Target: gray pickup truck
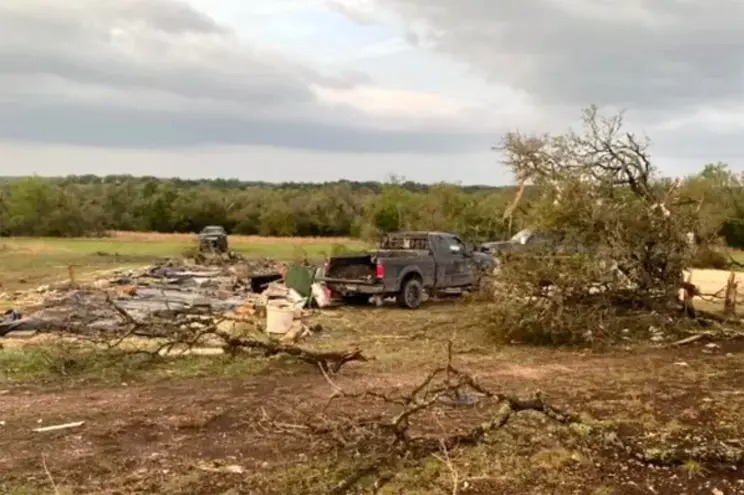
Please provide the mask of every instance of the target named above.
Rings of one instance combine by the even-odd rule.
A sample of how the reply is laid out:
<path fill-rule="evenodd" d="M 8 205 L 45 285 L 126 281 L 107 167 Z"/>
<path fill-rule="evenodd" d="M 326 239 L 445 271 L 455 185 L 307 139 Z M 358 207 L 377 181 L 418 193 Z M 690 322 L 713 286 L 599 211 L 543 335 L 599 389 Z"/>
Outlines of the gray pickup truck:
<path fill-rule="evenodd" d="M 395 297 L 400 307 L 414 309 L 420 306 L 425 293 L 445 292 L 452 289 L 467 290 L 477 286 L 482 274 L 493 269 L 494 259 L 488 255 L 474 251 L 453 234 L 438 232 L 401 232 L 387 235 L 381 240 L 378 250 L 370 254 L 332 257 L 327 264 L 322 279 L 331 291 L 346 300 L 356 302 L 368 301 L 374 295 L 382 298 Z"/>

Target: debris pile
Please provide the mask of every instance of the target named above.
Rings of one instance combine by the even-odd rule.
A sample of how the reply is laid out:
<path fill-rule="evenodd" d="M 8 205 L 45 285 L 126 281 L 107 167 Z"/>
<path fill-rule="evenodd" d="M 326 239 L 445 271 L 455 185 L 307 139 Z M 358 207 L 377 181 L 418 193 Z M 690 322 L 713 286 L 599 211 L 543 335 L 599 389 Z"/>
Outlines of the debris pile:
<path fill-rule="evenodd" d="M 79 333 L 98 333 L 117 330 L 122 324 L 122 313 L 136 322 L 157 318 L 170 318 L 174 321 L 186 314 L 218 315 L 228 321 L 257 321 L 256 316 L 265 316 L 265 329 L 268 333 L 285 335 L 294 342 L 310 331 L 302 321 L 306 308 L 316 300 L 312 290 L 316 270 L 302 266 L 285 266 L 269 260 L 244 261 L 227 265 L 203 265 L 189 264 L 179 260 L 169 260 L 138 271 L 118 272 L 85 285 L 70 282 L 42 287 L 32 292 L 14 294 L 14 299 L 18 307 L 33 308 L 27 315 L 11 309 L 0 317 L 0 336 L 22 332 L 64 330 Z"/>

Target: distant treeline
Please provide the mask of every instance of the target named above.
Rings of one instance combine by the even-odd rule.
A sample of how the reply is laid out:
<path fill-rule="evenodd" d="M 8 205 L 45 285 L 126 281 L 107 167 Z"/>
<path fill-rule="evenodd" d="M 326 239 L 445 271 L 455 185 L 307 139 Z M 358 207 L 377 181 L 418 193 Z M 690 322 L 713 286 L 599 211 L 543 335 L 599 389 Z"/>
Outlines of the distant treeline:
<path fill-rule="evenodd" d="M 430 185 L 392 179 L 386 182 L 269 183 L 219 179 L 210 180 L 161 179 L 152 177 L 112 176 L 100 177 L 88 175 L 57 178 L 0 178 L 0 236 L 78 236 L 101 235 L 112 230 L 170 232 L 196 232 L 208 225 L 222 225 L 232 234 L 276 236 L 348 236 L 369 238 L 380 232 L 405 229 L 454 231 L 474 241 L 506 238 L 521 228 L 534 224 L 536 212 L 530 212 L 530 200 L 540 191 L 528 187 L 510 221 L 503 221 L 504 213 L 516 196 L 516 187 L 463 186 L 443 183 Z M 710 238 L 720 233 L 731 246 L 744 247 L 744 183 L 741 175 L 733 172 L 724 164 L 710 164 L 699 174 L 686 178 L 681 187 L 686 200 L 699 204 L 700 234 Z"/>
<path fill-rule="evenodd" d="M 429 185 L 395 180 L 389 182 L 269 183 L 219 179 L 211 180 L 160 179 L 152 177 L 113 176 L 99 177 L 87 175 L 56 178 L 0 178 L 0 236 L 74 236 L 101 235 L 110 230 L 173 232 L 195 232 L 207 225 L 223 225 L 233 234 L 277 236 L 342 236 L 367 237 L 377 232 L 404 229 L 433 229 L 459 232 L 473 239 L 503 238 L 520 225 L 514 221 L 510 229 L 502 220 L 503 211 L 514 196 L 514 187 L 463 186 L 448 184 Z"/>

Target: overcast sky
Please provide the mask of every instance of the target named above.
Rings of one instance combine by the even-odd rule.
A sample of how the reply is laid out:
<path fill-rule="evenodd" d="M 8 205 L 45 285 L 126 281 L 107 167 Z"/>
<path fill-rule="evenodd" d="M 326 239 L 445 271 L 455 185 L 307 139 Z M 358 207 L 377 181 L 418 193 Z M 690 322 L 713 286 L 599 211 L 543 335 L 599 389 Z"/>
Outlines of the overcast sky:
<path fill-rule="evenodd" d="M 507 130 L 556 131 L 575 124 L 582 108 L 594 103 L 606 108 L 626 108 L 628 128 L 650 136 L 657 164 L 669 175 L 688 174 L 710 161 L 727 161 L 736 171 L 744 169 L 744 28 L 744 2 L 736 0 L 625 0 L 273 0 L 1 0 L 0 9 L 0 175 L 111 173 L 191 177 L 235 177 L 248 180 L 305 181 L 383 179 L 394 173 L 412 180 L 494 184 L 511 182 L 491 148 Z"/>

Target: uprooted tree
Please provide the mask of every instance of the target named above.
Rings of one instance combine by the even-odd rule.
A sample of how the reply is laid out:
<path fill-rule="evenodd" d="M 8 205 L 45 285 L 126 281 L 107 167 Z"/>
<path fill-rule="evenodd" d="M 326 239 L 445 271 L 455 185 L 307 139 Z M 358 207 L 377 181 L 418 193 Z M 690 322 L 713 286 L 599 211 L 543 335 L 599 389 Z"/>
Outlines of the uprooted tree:
<path fill-rule="evenodd" d="M 680 289 L 684 284 L 683 274 L 693 253 L 689 233 L 696 231 L 696 204 L 680 192 L 679 183 L 659 176 L 648 152 L 649 141 L 623 130 L 623 115 L 604 117 L 593 106 L 583 112 L 583 131 L 556 135 L 529 136 L 518 133 L 507 134 L 502 143 L 505 160 L 519 183 L 531 185 L 540 192 L 529 208 L 532 226 L 551 235 L 556 244 L 536 257 L 528 250 L 509 254 L 502 265 L 502 278 L 507 290 L 500 291 L 501 309 L 498 315 L 506 325 L 506 338 L 521 340 L 562 342 L 592 339 L 603 333 L 613 334 L 626 328 L 629 314 L 666 314 L 676 306 Z"/>

